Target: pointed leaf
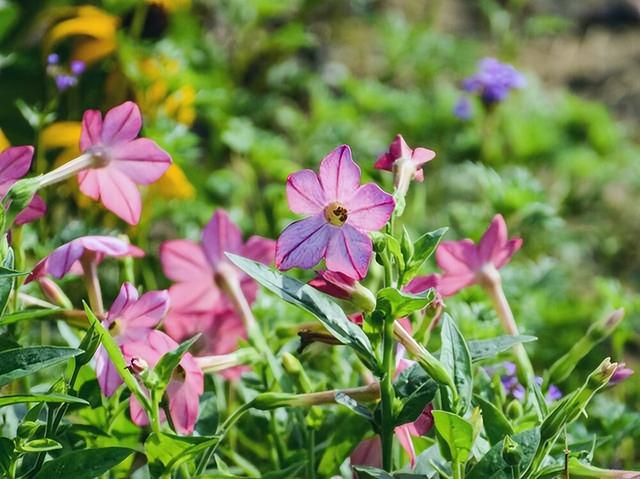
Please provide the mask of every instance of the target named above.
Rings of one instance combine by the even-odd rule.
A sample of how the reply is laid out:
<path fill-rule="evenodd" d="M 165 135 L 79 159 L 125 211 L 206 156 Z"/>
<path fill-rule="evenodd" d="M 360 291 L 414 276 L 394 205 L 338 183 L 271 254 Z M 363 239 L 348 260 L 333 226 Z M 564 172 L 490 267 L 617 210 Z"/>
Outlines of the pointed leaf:
<path fill-rule="evenodd" d="M 78 349 L 64 347 L 44 346 L 33 346 L 0 351 L 0 387 L 16 379 L 33 374 L 42 369 L 65 362 L 69 359 L 82 353 L 82 351 Z"/>
<path fill-rule="evenodd" d="M 384 313 L 386 317 L 391 317 L 395 319 L 404 317 L 414 312 L 424 308 L 434 299 L 434 292 L 430 289 L 422 293 L 416 295 L 402 292 L 392 287 L 388 287 L 380 290 L 377 295 L 377 300 L 376 309 Z"/>
<path fill-rule="evenodd" d="M 536 336 L 521 335 L 515 336 L 505 335 L 493 338 L 480 340 L 469 340 L 467 343 L 471 356 L 473 362 L 496 357 L 500 353 L 510 350 L 515 344 L 530 342 L 537 340 Z"/>
<path fill-rule="evenodd" d="M 491 448 L 480 460 L 467 475 L 467 479 L 512 479 L 512 469 L 504 460 L 502 456 L 503 444 L 502 440 Z M 520 470 L 525 471 L 530 464 L 538 447 L 540 439 L 540 432 L 538 428 L 534 428 L 512 436 L 513 440 L 520 445 L 522 452 L 522 459 L 520 465 Z"/>
<path fill-rule="evenodd" d="M 433 410 L 433 415 L 435 428 L 440 441 L 443 456 L 448 457 L 455 463 L 464 464 L 469 456 L 473 443 L 473 429 L 472 425 L 462 418 L 452 413 L 440 410 Z"/>
<path fill-rule="evenodd" d="M 440 355 L 440 360 L 448 371 L 453 379 L 460 398 L 460 413 L 464 415 L 471 403 L 473 388 L 472 370 L 470 353 L 467 344 L 452 318 L 446 312 L 443 318 L 441 338 L 442 336 L 442 347 Z M 451 395 L 448 390 L 443 389 L 447 395 Z"/>
<path fill-rule="evenodd" d="M 491 445 L 493 445 L 500 441 L 507 435 L 513 436 L 514 432 L 513 428 L 504 413 L 491 403 L 480 396 L 475 396 L 475 398 L 482 411 L 483 423 L 485 431 Z"/>
<path fill-rule="evenodd" d="M 41 394 L 31 394 L 9 395 L 0 397 L 0 407 L 21 403 L 45 402 L 50 403 L 70 403 L 88 405 L 89 403 L 83 399 L 76 397 L 63 394 L 49 394 L 43 393 Z"/>
<path fill-rule="evenodd" d="M 106 447 L 104 448 L 97 448 L 74 451 L 57 458 L 44 464 L 34 479 L 70 478 L 77 479 L 94 479 L 109 471 L 112 468 L 120 463 L 133 453 L 135 450 L 119 447 Z"/>

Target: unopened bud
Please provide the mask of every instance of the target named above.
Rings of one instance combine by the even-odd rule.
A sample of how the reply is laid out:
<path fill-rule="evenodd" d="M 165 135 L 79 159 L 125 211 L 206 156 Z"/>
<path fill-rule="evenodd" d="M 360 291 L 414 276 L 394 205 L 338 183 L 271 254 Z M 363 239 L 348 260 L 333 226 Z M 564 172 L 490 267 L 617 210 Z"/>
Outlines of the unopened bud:
<path fill-rule="evenodd" d="M 508 465 L 513 467 L 519 465 L 522 460 L 523 455 L 522 450 L 519 444 L 514 441 L 509 435 L 505 436 L 503 443 L 502 457 Z"/>
<path fill-rule="evenodd" d="M 132 374 L 140 375 L 149 369 L 149 365 L 145 359 L 136 356 L 136 357 L 131 358 L 129 365 L 127 368 Z"/>
<path fill-rule="evenodd" d="M 613 386 L 629 378 L 635 372 L 630 368 L 628 368 L 624 362 L 620 362 L 622 363 L 618 363 L 616 370 L 611 377 L 608 384 L 611 386 Z"/>
<path fill-rule="evenodd" d="M 32 177 L 19 180 L 13 184 L 1 202 L 5 205 L 9 205 L 6 209 L 5 222 L 5 228 L 10 228 L 16 216 L 27 207 L 40 187 L 40 177 Z"/>
<path fill-rule="evenodd" d="M 517 399 L 513 399 L 515 400 L 510 401 L 506 409 L 507 416 L 511 419 L 516 419 L 520 418 L 523 414 L 523 408 L 521 403 Z"/>
<path fill-rule="evenodd" d="M 301 363 L 296 357 L 289 353 L 284 353 L 282 359 L 282 364 L 285 371 L 292 376 L 300 390 L 305 393 L 312 392 L 312 387 L 309 379 Z"/>
<path fill-rule="evenodd" d="M 72 309 L 73 305 L 69 299 L 59 286 L 52 280 L 45 276 L 38 278 L 38 283 L 44 296 L 50 301 L 56 305 L 64 309 Z"/>

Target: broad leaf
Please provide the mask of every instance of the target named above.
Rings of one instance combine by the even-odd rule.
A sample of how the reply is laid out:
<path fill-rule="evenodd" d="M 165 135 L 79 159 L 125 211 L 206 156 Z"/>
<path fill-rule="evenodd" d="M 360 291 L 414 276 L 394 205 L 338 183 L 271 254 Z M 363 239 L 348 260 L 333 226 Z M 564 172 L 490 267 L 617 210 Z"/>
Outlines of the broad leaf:
<path fill-rule="evenodd" d="M 388 287 L 379 291 L 377 295 L 377 300 L 376 309 L 383 312 L 386 316 L 395 319 L 407 316 L 412 313 L 426 307 L 434 299 L 434 294 L 431 289 L 416 295 L 402 292 L 394 288 Z"/>
<path fill-rule="evenodd" d="M 31 347 L 25 347 L 0 351 L 0 387 L 16 379 L 33 374 L 42 369 L 65 362 L 69 359 L 82 353 L 82 351 L 74 348 L 47 346 L 35 346 Z"/>
<path fill-rule="evenodd" d="M 160 477 L 168 473 L 178 459 L 185 454 L 185 452 L 195 445 L 207 441 L 207 438 L 199 437 L 183 437 L 175 435 L 162 433 L 152 433 L 147 439 L 144 444 L 145 454 L 146 454 L 150 472 L 152 477 Z"/>
<path fill-rule="evenodd" d="M 413 253 L 412 258 L 406 268 L 403 276 L 404 282 L 408 282 L 416 275 L 423 264 L 434 252 L 448 228 L 444 227 L 431 232 L 426 233 L 416 240 L 413 245 Z"/>
<path fill-rule="evenodd" d="M 5 309 L 10 295 L 14 285 L 14 275 L 10 274 L 14 266 L 14 255 L 13 251 L 10 247 L 2 265 L 0 268 L 0 318 L 3 314 Z"/>
<path fill-rule="evenodd" d="M 318 464 L 318 473 L 319 477 L 329 477 L 333 476 L 340 466 L 351 453 L 356 445 L 363 440 L 364 436 L 371 428 L 370 422 L 365 420 L 361 417 L 345 410 L 343 414 L 339 414 L 332 418 L 335 422 L 331 426 L 332 434 L 327 443 L 328 445 L 322 454 Z"/>
<path fill-rule="evenodd" d="M 227 257 L 239 268 L 263 286 L 279 296 L 286 301 L 314 315 L 340 343 L 347 345 L 354 349 L 369 368 L 375 371 L 379 369 L 375 355 L 369 339 L 360 327 L 350 321 L 340 307 L 330 297 L 307 285 L 295 279 L 282 274 L 275 270 L 262 264 L 240 256 L 226 253 Z"/>
<path fill-rule="evenodd" d="M 493 445 L 502 440 L 507 435 L 513 436 L 514 432 L 513 428 L 504 413 L 493 404 L 490 402 L 479 396 L 475 396 L 475 398 L 482 411 L 483 423 L 485 431 L 491 445 Z"/>
<path fill-rule="evenodd" d="M 384 470 L 369 466 L 354 466 L 353 469 L 358 473 L 357 475 L 358 479 L 394 479 L 394 476 Z"/>
<path fill-rule="evenodd" d="M 461 417 L 449 412 L 440 410 L 436 410 L 432 412 L 436 431 L 442 451 L 443 456 L 450 459 L 455 463 L 464 464 L 469 456 L 473 443 L 473 426 Z"/>
<path fill-rule="evenodd" d="M 182 358 L 202 335 L 199 333 L 191 338 L 181 343 L 175 350 L 165 353 L 159 360 L 154 368 L 154 370 L 158 377 L 162 392 L 166 387 L 171 379 L 172 374 L 174 370 L 179 364 Z"/>
<path fill-rule="evenodd" d="M 491 448 L 480 460 L 473 468 L 467 476 L 467 479 L 512 479 L 512 470 L 502 457 L 503 441 L 500 441 Z M 513 440 L 520 445 L 522 452 L 522 459 L 520 465 L 520 470 L 525 471 L 530 464 L 538 447 L 540 439 L 540 433 L 538 428 L 534 428 L 512 436 Z"/>
<path fill-rule="evenodd" d="M 420 415 L 424 409 L 433 399 L 437 391 L 438 385 L 422 368 L 419 364 L 413 364 L 401 372 L 394 383 L 395 396 L 402 401 L 402 408 L 395 419 L 396 425 L 404 424 L 415 421 Z"/>
<path fill-rule="evenodd" d="M 0 396 L 0 407 L 21 403 L 45 402 L 50 403 L 70 403 L 88 405 L 89 403 L 83 399 L 76 397 L 63 394 L 52 394 L 42 393 L 40 394 L 26 394 L 16 395 Z"/>
<path fill-rule="evenodd" d="M 464 414 L 470 405 L 473 391 L 473 384 L 471 358 L 467 344 L 452 318 L 445 313 L 443 319 L 441 336 L 442 340 L 442 347 L 440 355 L 440 360 L 453 379 L 458 393 L 460 402 L 459 407 L 459 413 Z M 443 388 L 444 393 L 450 397 L 451 392 Z M 449 398 L 449 405 L 451 401 Z"/>
<path fill-rule="evenodd" d="M 9 469 L 11 464 L 13 460 L 14 452 L 14 441 L 9 439 L 5 437 L 0 437 L 0 472 L 7 476 L 9 475 Z"/>
<path fill-rule="evenodd" d="M 62 445 L 58 442 L 50 438 L 40 438 L 27 441 L 20 444 L 18 449 L 22 452 L 45 452 L 55 450 L 62 449 Z"/>
<path fill-rule="evenodd" d="M 134 450 L 120 447 L 107 447 L 103 448 L 97 448 L 74 451 L 59 457 L 51 461 L 45 463 L 34 479 L 70 478 L 77 479 L 94 479 L 109 471 L 112 468 L 119 464 L 134 452 Z"/>
<path fill-rule="evenodd" d="M 471 356 L 473 362 L 485 359 L 493 358 L 501 353 L 510 350 L 515 344 L 530 342 L 537 340 L 535 336 L 521 335 L 515 336 L 505 335 L 489 339 L 479 340 L 469 340 L 467 343 Z"/>

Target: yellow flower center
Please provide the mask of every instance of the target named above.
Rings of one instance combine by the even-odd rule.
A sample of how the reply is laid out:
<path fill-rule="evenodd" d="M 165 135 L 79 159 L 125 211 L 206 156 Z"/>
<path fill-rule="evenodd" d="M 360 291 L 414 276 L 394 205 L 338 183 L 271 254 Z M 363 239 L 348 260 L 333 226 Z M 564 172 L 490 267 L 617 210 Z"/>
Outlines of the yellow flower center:
<path fill-rule="evenodd" d="M 347 221 L 348 217 L 348 211 L 343 205 L 338 202 L 332 202 L 325 208 L 324 212 L 326 220 L 331 224 L 337 226 L 342 226 Z"/>
<path fill-rule="evenodd" d="M 109 326 L 108 328 L 110 333 L 112 337 L 119 336 L 122 331 L 120 326 L 117 321 L 113 321 Z"/>

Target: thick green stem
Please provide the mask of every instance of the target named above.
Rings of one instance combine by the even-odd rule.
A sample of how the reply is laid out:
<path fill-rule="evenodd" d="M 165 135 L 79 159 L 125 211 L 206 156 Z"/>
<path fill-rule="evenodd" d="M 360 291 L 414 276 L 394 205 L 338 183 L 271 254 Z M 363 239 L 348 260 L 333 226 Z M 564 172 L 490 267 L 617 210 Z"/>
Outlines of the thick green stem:
<path fill-rule="evenodd" d="M 381 385 L 382 429 L 381 436 L 383 467 L 385 471 L 392 471 L 392 455 L 394 428 L 394 420 L 393 409 L 394 393 L 392 381 L 395 369 L 394 352 L 393 350 L 394 344 L 393 318 L 385 318 L 383 337 L 383 368 L 384 374 Z"/>
<path fill-rule="evenodd" d="M 151 411 L 149 411 L 152 431 L 157 434 L 159 434 L 161 430 L 160 427 L 160 413 L 159 406 L 160 398 L 158 398 L 158 389 L 151 389 Z"/>

